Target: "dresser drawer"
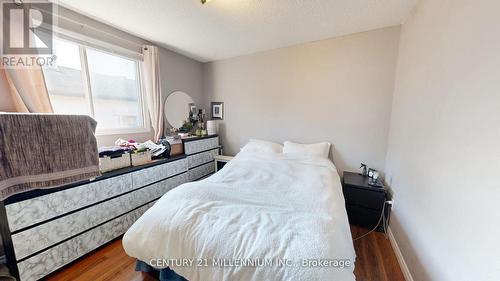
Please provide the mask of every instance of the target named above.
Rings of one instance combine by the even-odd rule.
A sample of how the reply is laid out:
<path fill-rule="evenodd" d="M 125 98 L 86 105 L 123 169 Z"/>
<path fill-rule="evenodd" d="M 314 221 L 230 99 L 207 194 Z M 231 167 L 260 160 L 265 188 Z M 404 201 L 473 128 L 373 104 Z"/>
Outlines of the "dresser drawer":
<path fill-rule="evenodd" d="M 184 144 L 184 148 L 185 154 L 189 155 L 192 154 L 208 150 L 214 149 L 219 147 L 219 138 L 217 137 L 213 137 L 211 138 L 207 138 L 196 140 L 185 141 Z"/>
<path fill-rule="evenodd" d="M 380 219 L 380 226 L 382 225 L 382 221 L 380 218 L 382 214 L 382 210 L 376 210 L 365 208 L 359 206 L 346 204 L 346 209 L 348 214 L 349 224 L 360 226 L 369 229 L 374 229 Z M 386 219 L 389 213 L 389 208 L 386 208 L 385 211 Z"/>
<path fill-rule="evenodd" d="M 178 160 L 155 166 L 137 171 L 132 173 L 132 180 L 134 188 L 135 189 L 161 180 L 183 172 L 187 170 L 187 158 Z"/>
<path fill-rule="evenodd" d="M 188 160 L 185 158 L 179 160 L 167 163 L 168 164 L 160 165 L 158 168 L 159 173 L 162 175 L 162 179 L 164 178 L 173 176 L 184 172 L 188 170 Z"/>
<path fill-rule="evenodd" d="M 106 243 L 122 235 L 145 211 L 151 207 L 154 203 L 150 203 L 144 206 L 104 224 L 67 241 L 49 249 L 37 255 L 18 263 L 18 268 L 20 273 L 21 281 L 27 281 L 38 280 L 44 277 L 50 273 Z"/>
<path fill-rule="evenodd" d="M 98 202 L 117 195 L 122 194 L 132 189 L 131 178 L 130 174 L 119 176 L 86 184 L 76 187 L 53 193 L 43 196 L 23 201 L 6 206 L 6 210 L 10 229 L 12 232 L 72 211 Z"/>
<path fill-rule="evenodd" d="M 215 172 L 215 163 L 213 160 L 212 162 L 205 164 L 189 170 L 188 173 L 188 177 L 190 182 L 191 181 L 198 180 L 199 179 Z"/>
<path fill-rule="evenodd" d="M 375 210 L 381 210 L 385 201 L 385 193 L 383 192 L 372 191 L 364 189 L 356 188 L 349 186 L 343 187 L 343 191 L 346 203 L 351 205 L 355 205 L 368 208 Z"/>
<path fill-rule="evenodd" d="M 132 192 L 79 211 L 27 230 L 13 235 L 12 240 L 14 246 L 16 257 L 18 260 L 51 246 L 61 241 L 95 226 L 106 221 L 121 215 L 150 201 L 157 199 L 173 188 L 187 181 L 187 172 L 179 175 Z"/>
<path fill-rule="evenodd" d="M 214 161 L 214 157 L 219 154 L 219 150 L 218 148 L 212 150 L 192 155 L 187 156 L 188 162 L 188 168 L 190 169 L 197 166 L 202 165 L 200 164 L 205 164 L 211 161 Z"/>

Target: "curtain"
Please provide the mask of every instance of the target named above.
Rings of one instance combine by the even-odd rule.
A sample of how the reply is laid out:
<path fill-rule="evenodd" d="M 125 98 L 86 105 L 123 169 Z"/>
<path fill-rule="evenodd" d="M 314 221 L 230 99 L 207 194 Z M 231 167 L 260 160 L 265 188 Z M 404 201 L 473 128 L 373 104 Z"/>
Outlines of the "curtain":
<path fill-rule="evenodd" d="M 143 55 L 144 61 L 142 65 L 143 85 L 145 99 L 154 133 L 154 140 L 157 141 L 163 136 L 164 121 L 163 104 L 161 98 L 161 87 L 159 55 L 159 48 L 155 46 L 144 45 L 143 48 Z"/>
<path fill-rule="evenodd" d="M 0 90 L 2 94 L 0 106 L 0 111 L 10 112 L 53 113 L 53 109 L 50 101 L 41 67 L 37 67 L 33 68 L 0 69 Z"/>
<path fill-rule="evenodd" d="M 20 67 L 13 68 L 0 68 L 0 111 L 11 112 L 38 113 L 53 113 L 53 109 L 48 94 L 42 70 L 40 66 L 26 67 Z M 19 24 L 19 21 L 11 21 L 11 31 L 20 32 L 23 28 L 23 26 Z"/>

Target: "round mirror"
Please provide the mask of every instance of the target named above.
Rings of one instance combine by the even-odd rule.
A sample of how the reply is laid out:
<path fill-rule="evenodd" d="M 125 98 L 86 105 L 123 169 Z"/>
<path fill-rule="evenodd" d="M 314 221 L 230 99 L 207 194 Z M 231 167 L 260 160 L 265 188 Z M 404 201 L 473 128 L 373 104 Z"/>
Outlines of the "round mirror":
<path fill-rule="evenodd" d="M 185 120 L 189 118 L 189 113 L 193 106 L 195 106 L 191 97 L 187 94 L 181 91 L 175 91 L 170 94 L 167 98 L 165 102 L 164 108 L 164 112 L 167 120 L 170 125 L 175 128 L 180 128 L 183 124 Z"/>

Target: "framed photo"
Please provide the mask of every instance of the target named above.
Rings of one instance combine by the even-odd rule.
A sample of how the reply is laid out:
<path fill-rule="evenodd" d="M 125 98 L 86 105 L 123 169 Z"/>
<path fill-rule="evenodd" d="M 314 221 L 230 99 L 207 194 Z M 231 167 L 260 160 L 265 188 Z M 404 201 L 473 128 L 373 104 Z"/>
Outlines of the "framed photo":
<path fill-rule="evenodd" d="M 211 102 L 211 107 L 212 119 L 223 120 L 223 107 L 224 103 L 222 102 Z"/>

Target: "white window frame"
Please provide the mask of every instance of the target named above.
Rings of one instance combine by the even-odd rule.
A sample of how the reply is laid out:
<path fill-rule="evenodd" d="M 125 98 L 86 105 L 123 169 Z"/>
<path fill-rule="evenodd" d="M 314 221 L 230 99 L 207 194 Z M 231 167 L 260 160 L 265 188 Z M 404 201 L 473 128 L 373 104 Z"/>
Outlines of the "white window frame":
<path fill-rule="evenodd" d="M 87 105 L 89 108 L 90 116 L 95 119 L 94 105 L 93 100 L 91 85 L 89 68 L 87 56 L 87 49 L 93 49 L 108 54 L 136 62 L 137 71 L 136 71 L 139 95 L 138 101 L 141 112 L 139 118 L 143 126 L 126 128 L 97 128 L 95 133 L 97 136 L 101 136 L 123 134 L 151 133 L 151 124 L 149 118 L 149 113 L 145 102 L 142 69 L 141 64 L 144 62 L 141 60 L 142 56 L 134 54 L 130 55 L 122 54 L 124 52 L 118 47 L 111 50 L 109 44 L 101 48 L 97 44 L 87 45 L 82 43 L 82 40 L 78 39 L 60 33 L 54 38 L 57 40 L 67 41 L 78 46 L 79 50 L 82 77 Z"/>

